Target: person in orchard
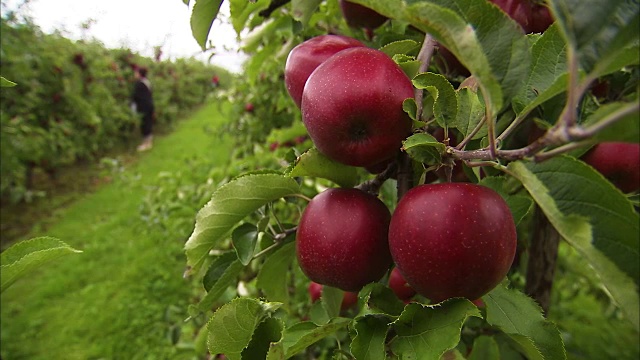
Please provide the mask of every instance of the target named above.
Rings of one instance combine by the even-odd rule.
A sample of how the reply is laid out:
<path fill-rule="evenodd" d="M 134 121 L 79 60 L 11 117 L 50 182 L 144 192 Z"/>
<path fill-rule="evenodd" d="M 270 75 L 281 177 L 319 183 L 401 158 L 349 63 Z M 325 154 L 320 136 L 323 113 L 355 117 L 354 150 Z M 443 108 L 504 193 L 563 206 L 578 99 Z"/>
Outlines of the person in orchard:
<path fill-rule="evenodd" d="M 136 79 L 131 99 L 132 101 L 132 107 L 137 114 L 141 115 L 141 132 L 143 137 L 143 141 L 137 148 L 138 151 L 145 151 L 151 149 L 152 147 L 153 138 L 152 131 L 154 119 L 154 106 L 152 94 L 152 87 L 150 82 L 147 77 L 148 69 L 143 67 L 135 69 L 134 75 Z"/>

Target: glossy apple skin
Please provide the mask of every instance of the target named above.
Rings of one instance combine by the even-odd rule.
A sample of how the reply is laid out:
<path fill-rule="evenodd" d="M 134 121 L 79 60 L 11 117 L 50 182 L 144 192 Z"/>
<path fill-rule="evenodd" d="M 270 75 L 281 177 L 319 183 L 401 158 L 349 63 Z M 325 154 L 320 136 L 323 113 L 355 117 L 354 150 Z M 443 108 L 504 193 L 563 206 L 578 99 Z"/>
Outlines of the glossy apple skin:
<path fill-rule="evenodd" d="M 389 245 L 394 261 L 407 282 L 420 294 L 437 303 L 452 297 L 464 297 L 472 301 L 479 298 L 491 290 L 501 282 L 509 270 L 515 256 L 517 241 L 516 229 L 510 210 L 501 196 L 489 188 L 469 183 L 441 183 L 429 185 L 420 185 L 407 192 L 399 202 L 391 220 L 389 234 Z"/>
<path fill-rule="evenodd" d="M 529 0 L 489 0 L 499 7 L 521 26 L 526 33 L 543 33 L 554 21 L 550 12 L 547 6 L 538 4 L 536 2 Z"/>
<path fill-rule="evenodd" d="M 357 304 L 358 298 L 358 294 L 354 292 L 344 292 L 343 298 L 341 304 L 341 310 L 346 310 L 352 307 Z M 311 302 L 314 303 L 320 299 L 322 293 L 323 285 L 313 282 L 311 282 L 308 287 L 308 291 L 311 299 Z"/>
<path fill-rule="evenodd" d="M 416 292 L 406 281 L 401 273 L 397 267 L 394 267 L 390 274 L 389 279 L 389 287 L 396 295 L 399 299 L 404 301 L 408 300 L 414 296 Z"/>
<path fill-rule="evenodd" d="M 411 120 L 401 107 L 405 99 L 413 97 L 414 91 L 411 81 L 390 57 L 378 50 L 361 47 L 356 47 L 339 52 L 324 62 L 311 74 L 304 88 L 302 102 L 302 119 L 313 142 L 319 151 L 335 161 L 352 166 L 368 167 L 394 156 L 401 147 L 402 141 L 410 134 L 412 125 Z"/>
<path fill-rule="evenodd" d="M 309 279 L 320 284 L 331 286 L 346 291 L 357 292 L 368 283 L 378 281 L 387 271 L 391 264 L 387 238 L 390 215 L 388 208 L 376 197 L 357 189 L 328 189 L 313 198 L 304 210 L 299 223 L 296 238 L 296 250 L 299 266 Z"/>
<path fill-rule="evenodd" d="M 284 74 L 285 78 L 285 85 L 289 94 L 299 108 L 301 105 L 302 94 L 306 81 L 314 70 L 323 62 L 338 52 L 348 48 L 366 46 L 362 42 L 349 37 L 338 35 L 322 35 L 310 39 L 294 47 L 289 54 L 286 61 Z"/>
<path fill-rule="evenodd" d="M 376 29 L 386 22 L 388 18 L 371 9 L 356 3 L 344 0 L 340 0 L 339 4 L 344 18 L 348 25 L 355 28 Z"/>
<path fill-rule="evenodd" d="M 640 189 L 640 144 L 619 142 L 604 142 L 594 146 L 586 154 L 582 156 L 582 160 L 594 168 L 623 192 L 628 193 L 633 192 Z"/>

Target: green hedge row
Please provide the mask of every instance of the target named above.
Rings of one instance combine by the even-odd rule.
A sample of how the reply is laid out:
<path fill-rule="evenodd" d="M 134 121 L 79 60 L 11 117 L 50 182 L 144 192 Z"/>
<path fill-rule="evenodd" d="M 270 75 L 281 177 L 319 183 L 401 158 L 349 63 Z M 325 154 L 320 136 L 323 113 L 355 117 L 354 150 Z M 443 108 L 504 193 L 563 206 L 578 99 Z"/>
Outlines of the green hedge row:
<path fill-rule="evenodd" d="M 149 68 L 149 78 L 153 84 L 156 109 L 156 128 L 168 128 L 181 114 L 201 104 L 218 88 L 231 82 L 233 76 L 223 69 L 192 59 L 179 59 L 175 61 L 165 61 L 144 57 L 127 49 L 108 49 L 98 41 L 72 41 L 59 34 L 46 34 L 28 20 L 19 21 L 2 17 L 0 25 L 0 60 L 2 76 L 17 83 L 16 87 L 2 88 L 0 95 L 0 117 L 1 121 L 0 144 L 0 177 L 2 198 L 20 202 L 29 193 L 31 172 L 36 166 L 52 174 L 57 168 L 86 159 L 94 159 L 115 146 L 139 138 L 139 120 L 129 107 L 129 98 L 133 83 L 133 70 L 137 65 Z"/>

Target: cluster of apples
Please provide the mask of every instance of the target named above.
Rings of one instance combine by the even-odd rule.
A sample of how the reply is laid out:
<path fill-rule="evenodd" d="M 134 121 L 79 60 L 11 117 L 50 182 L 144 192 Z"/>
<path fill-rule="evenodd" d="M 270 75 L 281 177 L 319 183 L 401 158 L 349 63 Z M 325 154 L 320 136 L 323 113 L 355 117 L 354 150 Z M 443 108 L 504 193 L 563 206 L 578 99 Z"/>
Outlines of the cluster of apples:
<path fill-rule="evenodd" d="M 517 240 L 514 221 L 504 200 L 492 189 L 469 183 L 442 183 L 416 186 L 402 197 L 392 217 L 389 209 L 377 196 L 355 188 L 333 188 L 324 191 L 311 200 L 302 214 L 297 231 L 297 256 L 300 267 L 310 280 L 319 284 L 335 287 L 350 293 L 359 291 L 366 284 L 380 280 L 395 265 L 394 279 L 399 275 L 409 285 L 402 285 L 436 303 L 452 297 L 464 297 L 475 300 L 494 288 L 506 275 L 514 258 Z M 414 89 L 410 80 L 393 60 L 381 51 L 369 48 L 355 39 L 337 35 L 323 35 L 305 41 L 290 52 L 285 67 L 285 82 L 287 90 L 302 113 L 302 119 L 312 141 L 319 151 L 335 161 L 352 166 L 367 167 L 394 160 L 401 148 L 402 142 L 412 132 L 412 122 L 402 108 L 403 100 L 414 96 Z M 406 293 L 400 299 L 408 300 Z"/>

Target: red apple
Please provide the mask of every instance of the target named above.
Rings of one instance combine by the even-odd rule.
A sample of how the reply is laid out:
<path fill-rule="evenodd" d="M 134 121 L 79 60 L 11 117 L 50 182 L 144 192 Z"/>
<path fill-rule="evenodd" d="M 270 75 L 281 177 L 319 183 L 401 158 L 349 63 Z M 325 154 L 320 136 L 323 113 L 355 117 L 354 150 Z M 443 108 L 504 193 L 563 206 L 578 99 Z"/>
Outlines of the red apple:
<path fill-rule="evenodd" d="M 388 18 L 371 9 L 359 4 L 344 0 L 340 0 L 340 5 L 341 11 L 345 20 L 350 27 L 370 29 L 370 30 L 378 28 L 388 20 Z"/>
<path fill-rule="evenodd" d="M 472 301 L 479 298 L 491 290 L 501 282 L 509 270 L 514 259 L 517 242 L 516 228 L 509 207 L 499 194 L 486 187 L 468 183 L 441 183 L 429 185 L 421 185 L 408 191 L 399 202 L 391 220 L 389 232 L 389 244 L 393 259 L 400 271 L 412 288 L 435 303 L 454 297 L 464 297 Z"/>
<path fill-rule="evenodd" d="M 291 50 L 286 61 L 284 74 L 286 89 L 298 107 L 301 106 L 302 93 L 306 82 L 313 71 L 323 62 L 338 52 L 348 48 L 357 47 L 364 47 L 365 45 L 358 40 L 344 36 L 338 35 L 322 35 L 310 39 L 298 45 Z"/>
<path fill-rule="evenodd" d="M 352 307 L 357 304 L 358 298 L 358 294 L 354 292 L 344 292 L 343 298 L 341 304 L 341 310 L 346 310 Z M 323 285 L 313 282 L 311 282 L 308 287 L 308 291 L 311 299 L 311 302 L 314 303 L 321 298 L 322 291 Z"/>
<path fill-rule="evenodd" d="M 320 299 L 322 292 L 322 285 L 312 281 L 309 285 L 308 287 L 308 291 L 310 296 L 311 302 L 314 303 L 318 300 Z"/>
<path fill-rule="evenodd" d="M 246 112 L 250 112 L 250 113 L 254 111 L 254 105 L 251 103 L 247 103 L 244 108 Z"/>
<path fill-rule="evenodd" d="M 545 31 L 554 21 L 550 12 L 547 6 L 533 0 L 489 0 L 499 7 L 516 22 L 521 26 L 526 33 L 540 33 Z"/>
<path fill-rule="evenodd" d="M 593 167 L 622 191 L 626 193 L 637 191 L 640 187 L 640 144 L 635 143 L 613 142 L 603 142 L 595 146 L 582 156 L 582 160 Z"/>
<path fill-rule="evenodd" d="M 357 189 L 328 189 L 314 197 L 304 210 L 299 223 L 296 238 L 296 249 L 299 266 L 309 279 L 315 282 L 348 291 L 356 292 L 369 283 L 377 281 L 386 273 L 391 264 L 387 237 L 390 214 L 388 208 L 375 196 Z"/>
<path fill-rule="evenodd" d="M 402 108 L 402 104 L 405 99 L 413 97 L 414 91 L 411 81 L 391 58 L 380 51 L 363 47 L 356 47 L 339 52 L 324 62 L 311 74 L 303 91 L 302 104 L 302 119 L 313 142 L 320 152 L 332 159 L 347 165 L 366 167 L 371 166 L 395 155 L 401 147 L 403 141 L 411 132 L 412 122 Z"/>
<path fill-rule="evenodd" d="M 407 301 L 415 295 L 416 291 L 408 284 L 403 276 L 396 266 L 391 272 L 389 278 L 389 287 L 396 295 L 400 300 Z"/>

